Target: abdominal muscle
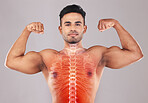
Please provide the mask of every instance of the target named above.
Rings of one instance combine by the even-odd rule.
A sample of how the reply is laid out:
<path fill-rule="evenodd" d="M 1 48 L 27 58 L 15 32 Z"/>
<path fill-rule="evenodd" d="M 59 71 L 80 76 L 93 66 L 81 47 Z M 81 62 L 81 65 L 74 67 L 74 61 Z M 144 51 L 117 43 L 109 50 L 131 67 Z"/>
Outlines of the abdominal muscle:
<path fill-rule="evenodd" d="M 95 58 L 93 60 L 93 57 L 89 55 L 89 53 L 76 54 L 70 53 L 71 54 L 58 53 L 56 57 L 49 67 L 47 67 L 47 73 L 48 71 L 46 78 L 50 91 L 52 95 L 52 99 L 53 103 L 94 103 L 96 93 L 99 86 L 100 79 L 103 71 L 103 68 L 98 68 L 98 63 Z"/>

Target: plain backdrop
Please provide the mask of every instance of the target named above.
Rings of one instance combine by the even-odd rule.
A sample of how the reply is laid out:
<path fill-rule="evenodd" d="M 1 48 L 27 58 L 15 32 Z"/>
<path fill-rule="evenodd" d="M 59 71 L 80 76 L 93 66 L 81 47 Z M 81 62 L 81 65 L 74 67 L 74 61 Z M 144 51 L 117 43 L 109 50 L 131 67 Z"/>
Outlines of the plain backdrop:
<path fill-rule="evenodd" d="M 86 24 L 89 28 L 83 38 L 83 45 L 86 49 L 94 45 L 100 45 L 108 47 L 115 45 L 121 47 L 120 41 L 115 29 L 112 28 L 100 33 L 97 27 L 98 23 L 100 19 L 107 18 L 112 18 L 118 20 L 123 27 L 134 37 L 140 46 L 143 52 L 144 56 L 142 59 L 121 69 L 112 69 L 105 67 L 104 70 L 103 75 L 100 82 L 100 86 L 97 92 L 96 96 L 95 103 L 148 103 L 148 99 L 147 95 L 148 91 L 148 71 L 147 66 L 148 61 L 147 57 L 148 51 L 147 47 L 148 43 L 148 38 L 147 34 L 148 26 L 148 14 L 147 12 L 148 8 L 147 3 L 148 5 L 148 0 L 0 0 L 0 103 L 52 103 L 51 95 L 46 82 L 42 73 L 41 72 L 36 74 L 30 75 L 21 73 L 8 68 L 4 66 L 6 56 L 10 48 L 20 35 L 26 26 L 32 22 L 42 22 L 45 28 L 45 32 L 43 35 L 32 33 L 29 38 L 27 44 L 26 52 L 31 51 L 40 51 L 47 48 L 53 49 L 60 50 L 64 47 L 64 43 L 62 37 L 58 31 L 59 21 L 59 14 L 62 9 L 69 4 L 77 4 L 81 6 L 86 12 Z"/>

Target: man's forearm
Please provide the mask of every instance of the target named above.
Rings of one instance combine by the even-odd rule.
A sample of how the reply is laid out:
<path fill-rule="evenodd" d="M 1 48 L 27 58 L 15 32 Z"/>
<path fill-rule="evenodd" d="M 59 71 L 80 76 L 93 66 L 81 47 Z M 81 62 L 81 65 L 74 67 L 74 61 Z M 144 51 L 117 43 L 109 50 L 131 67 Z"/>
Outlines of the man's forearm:
<path fill-rule="evenodd" d="M 134 38 L 129 34 L 131 33 L 129 33 L 122 27 L 118 21 L 115 21 L 115 25 L 113 26 L 116 30 L 120 39 L 122 47 L 124 48 L 122 49 L 128 50 L 133 52 L 137 52 L 138 54 L 142 55 L 142 52 L 138 44 Z"/>
<path fill-rule="evenodd" d="M 20 36 L 15 42 L 11 48 L 8 54 L 8 57 L 6 58 L 13 58 L 21 56 L 23 56 L 25 52 L 26 48 L 26 44 L 29 36 L 31 32 L 26 29 L 28 28 L 25 28 Z"/>

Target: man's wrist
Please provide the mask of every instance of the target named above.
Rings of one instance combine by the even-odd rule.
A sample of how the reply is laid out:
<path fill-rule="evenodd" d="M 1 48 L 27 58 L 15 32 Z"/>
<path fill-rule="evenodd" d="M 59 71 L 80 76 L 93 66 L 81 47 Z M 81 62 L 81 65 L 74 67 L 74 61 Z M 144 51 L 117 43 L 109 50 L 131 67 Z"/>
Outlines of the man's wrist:
<path fill-rule="evenodd" d="M 118 21 L 116 20 L 114 20 L 114 24 L 113 28 L 115 28 L 115 29 L 120 25 Z"/>
<path fill-rule="evenodd" d="M 32 32 L 28 30 L 26 26 L 24 30 L 24 31 L 30 33 Z"/>

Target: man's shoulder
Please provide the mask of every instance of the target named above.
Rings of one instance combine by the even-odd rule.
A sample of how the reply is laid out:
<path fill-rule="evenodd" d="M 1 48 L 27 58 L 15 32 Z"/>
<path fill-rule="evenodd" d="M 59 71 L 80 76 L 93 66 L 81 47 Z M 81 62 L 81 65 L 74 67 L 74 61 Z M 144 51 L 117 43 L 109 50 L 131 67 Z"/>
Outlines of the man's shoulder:
<path fill-rule="evenodd" d="M 40 54 L 40 55 L 44 56 L 44 55 L 48 56 L 49 55 L 54 55 L 58 53 L 58 51 L 53 49 L 44 49 L 39 52 Z"/>
<path fill-rule="evenodd" d="M 99 45 L 96 45 L 89 47 L 88 50 L 97 51 L 103 51 L 107 49 L 107 47 Z"/>
<path fill-rule="evenodd" d="M 94 45 L 96 46 L 90 46 L 92 47 L 88 48 L 88 52 L 96 57 L 99 57 L 100 58 L 101 56 L 102 58 L 107 49 L 107 47 L 99 45 Z"/>

